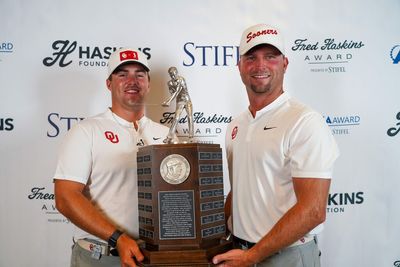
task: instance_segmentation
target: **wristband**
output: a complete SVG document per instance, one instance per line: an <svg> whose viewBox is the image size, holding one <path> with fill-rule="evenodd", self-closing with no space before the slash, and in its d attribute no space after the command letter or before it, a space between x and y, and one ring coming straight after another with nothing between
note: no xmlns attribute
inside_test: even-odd
<svg viewBox="0 0 400 267"><path fill-rule="evenodd" d="M115 230L108 240L108 245L112 247L113 248L115 248L116 247L118 238L123 234L123 232L119 230Z"/></svg>

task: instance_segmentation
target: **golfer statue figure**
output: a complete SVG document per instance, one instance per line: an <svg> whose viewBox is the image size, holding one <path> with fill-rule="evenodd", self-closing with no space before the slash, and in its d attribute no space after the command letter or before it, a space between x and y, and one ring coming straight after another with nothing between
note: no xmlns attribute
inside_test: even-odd
<svg viewBox="0 0 400 267"><path fill-rule="evenodd" d="M176 143L180 143L176 134L176 128L182 112L184 108L187 114L189 131L189 140L190 142L194 135L193 117L192 104L190 97L188 93L186 82L183 77L178 75L178 71L176 67L171 67L167 70L171 78L167 83L171 96L161 104L165 107L168 107L172 101L176 98L176 109L174 117L168 134L164 142L169 144Z"/></svg>

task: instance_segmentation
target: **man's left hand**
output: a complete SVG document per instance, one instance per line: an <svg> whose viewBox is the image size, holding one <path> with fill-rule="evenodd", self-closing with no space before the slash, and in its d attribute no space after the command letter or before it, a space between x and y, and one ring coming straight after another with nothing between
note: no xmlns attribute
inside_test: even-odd
<svg viewBox="0 0 400 267"><path fill-rule="evenodd" d="M214 256L212 262L218 266L216 267L241 267L252 266L252 263L248 262L247 257L247 251L245 250L238 249L234 249L222 254L221 254Z"/></svg>

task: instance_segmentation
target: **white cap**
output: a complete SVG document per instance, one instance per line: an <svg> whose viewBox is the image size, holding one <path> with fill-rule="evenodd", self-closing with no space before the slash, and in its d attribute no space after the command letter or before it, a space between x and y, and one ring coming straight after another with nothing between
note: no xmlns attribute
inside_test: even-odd
<svg viewBox="0 0 400 267"><path fill-rule="evenodd" d="M145 54L144 54L140 51L136 49L128 48L120 48L112 53L110 56L108 63L108 77L112 74L117 67L128 62L136 62L141 64L145 67L146 71L150 71L148 64L147 58Z"/></svg>
<svg viewBox="0 0 400 267"><path fill-rule="evenodd" d="M240 55L244 55L246 53L252 48L258 45L263 44L267 44L271 45L275 47L283 54L285 53L284 48L284 42L283 37L281 31L274 27L269 25L263 24L258 24L248 28L243 32L240 43L239 50Z"/></svg>

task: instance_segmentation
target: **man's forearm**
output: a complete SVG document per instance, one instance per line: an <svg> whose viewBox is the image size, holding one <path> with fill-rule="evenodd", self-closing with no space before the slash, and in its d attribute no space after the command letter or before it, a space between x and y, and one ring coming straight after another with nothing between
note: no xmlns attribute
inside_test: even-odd
<svg viewBox="0 0 400 267"><path fill-rule="evenodd" d="M282 217L266 235L252 248L248 251L247 256L256 263L290 245L297 241L304 236L321 223L325 221L326 215L327 196L329 191L330 183L330 179L304 178L294 178L294 188L297 199L297 203L285 213Z"/></svg>
<svg viewBox="0 0 400 267"><path fill-rule="evenodd" d="M115 230L115 226L84 196L79 190L73 190L66 192L60 192L60 188L57 189L57 184L55 189L56 197L56 206L59 211L73 223L81 229L102 239L107 240Z"/></svg>
<svg viewBox="0 0 400 267"><path fill-rule="evenodd" d="M256 263L261 261L265 258L292 244L302 238L320 223L307 217L305 212L302 208L295 205L289 210L261 240L253 247L248 252L248 256L252 262Z"/></svg>

